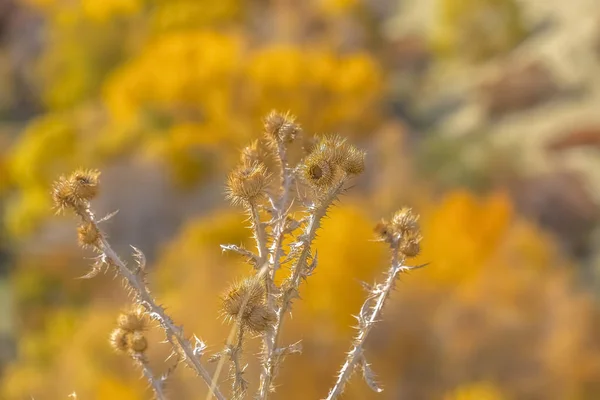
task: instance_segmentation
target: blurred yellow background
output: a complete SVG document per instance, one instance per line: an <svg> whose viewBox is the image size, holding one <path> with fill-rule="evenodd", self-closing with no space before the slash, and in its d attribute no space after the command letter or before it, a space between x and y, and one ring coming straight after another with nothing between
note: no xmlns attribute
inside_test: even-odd
<svg viewBox="0 0 600 400"><path fill-rule="evenodd" d="M49 192L53 180L79 166L102 169L102 194L93 206L99 213L120 212L104 225L116 249L126 256L132 244L148 255L151 290L180 324L209 343L209 352L221 351L229 328L218 318L219 297L231 281L250 272L237 258L220 253L219 243L252 244L243 214L224 200L224 179L245 144L261 135L261 118L273 108L295 114L307 134L338 133L367 151L367 170L331 212L318 239L319 267L302 290L283 335L286 343L303 340L304 353L286 358L274 399L317 399L325 396L349 346L357 313L365 294L359 282L380 280L388 262L385 246L372 240L375 222L406 204L422 214L423 252L416 262L429 262L428 267L403 277L367 343L367 357L385 390L375 395L356 374L344 399L541 400L588 400L600 398L600 209L600 9L596 0L207 0L0 0L0 358L0 399L65 399L74 391L80 400L147 399L153 395L128 358L113 353L107 340L117 314L129 301L119 281L109 274L82 281L92 254L78 250L73 220L54 217ZM171 399L201 399L208 389L182 367L169 380L168 392ZM151 333L150 359L156 373L168 370L168 349L158 328ZM245 351L252 391L256 387L258 339Z"/></svg>

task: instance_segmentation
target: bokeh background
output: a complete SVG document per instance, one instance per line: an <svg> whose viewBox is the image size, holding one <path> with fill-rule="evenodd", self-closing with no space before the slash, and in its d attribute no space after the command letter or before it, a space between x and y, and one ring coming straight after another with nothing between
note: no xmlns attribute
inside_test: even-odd
<svg viewBox="0 0 600 400"><path fill-rule="evenodd" d="M245 142L260 136L261 117L272 108L295 113L308 134L339 133L369 152L367 171L330 215L318 240L319 269L303 288L283 338L289 343L303 339L304 354L288 357L281 372L276 399L322 399L349 346L354 318L364 296L360 281L375 281L388 263L385 247L372 241L375 222L405 204L421 212L425 248L419 260L431 265L403 278L368 342L367 355L386 391L376 396L357 375L346 392L346 399L579 400L600 399L600 209L600 5L593 0L0 0L0 368L0 399L65 399L74 391L81 400L150 399L151 392L128 358L114 354L106 341L118 311L129 302L118 280L109 274L89 280L75 279L86 273L92 255L76 248L74 220L53 216L48 190L54 178L79 166L102 169L102 194L93 206L100 214L120 210L105 226L116 249L127 256L130 243L146 252L151 270L150 285L158 298L185 328L206 340L212 353L222 349L228 329L218 318L219 295L233 278L249 273L236 257L220 254L219 243L250 243L243 215L224 200L224 179ZM183 367L172 376L169 388L171 399L202 399L207 389ZM158 373L170 367L161 333L152 332L151 362ZM255 340L246 352L250 370L257 371Z"/></svg>

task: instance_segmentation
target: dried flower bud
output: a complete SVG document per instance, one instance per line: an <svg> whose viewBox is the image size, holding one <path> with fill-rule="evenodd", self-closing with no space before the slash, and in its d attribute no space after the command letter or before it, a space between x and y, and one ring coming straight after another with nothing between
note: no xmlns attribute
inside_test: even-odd
<svg viewBox="0 0 600 400"><path fill-rule="evenodd" d="M421 239L422 241L422 236L417 232L408 232L401 238L400 243L399 250L406 258L411 258L415 257L419 255L421 249L420 244Z"/></svg>
<svg viewBox="0 0 600 400"><path fill-rule="evenodd" d="M99 189L99 179L100 172L96 170L84 170L80 169L72 173L69 178L69 182L72 187L74 196L87 202L97 196Z"/></svg>
<svg viewBox="0 0 600 400"><path fill-rule="evenodd" d="M74 189L70 182L62 175L53 185L52 190L52 197L54 206L58 213L64 213L65 210L70 209L80 213L86 206L85 201L75 195Z"/></svg>
<svg viewBox="0 0 600 400"><path fill-rule="evenodd" d="M117 320L117 323L120 329L131 332L143 331L147 329L148 321L141 306L134 309L120 314Z"/></svg>
<svg viewBox="0 0 600 400"><path fill-rule="evenodd" d="M234 204L253 204L263 196L268 185L270 176L264 164L256 162L249 165L242 165L237 168L229 175L227 183L228 197Z"/></svg>
<svg viewBox="0 0 600 400"><path fill-rule="evenodd" d="M148 347L148 342L142 331L137 331L132 333L127 336L128 347L130 351L137 353L142 353L146 351Z"/></svg>
<svg viewBox="0 0 600 400"><path fill-rule="evenodd" d="M366 152L359 150L353 146L349 146L346 151L346 157L341 160L340 163L341 168L347 173L352 175L356 175L360 174L364 171L365 167L365 160Z"/></svg>
<svg viewBox="0 0 600 400"><path fill-rule="evenodd" d="M388 243L392 243L395 235L394 232L388 221L383 220L377 224L374 229L375 232L378 238L379 239Z"/></svg>
<svg viewBox="0 0 600 400"><path fill-rule="evenodd" d="M222 298L222 312L228 321L236 321L239 315L241 318L241 324L254 332L263 332L272 326L276 318L274 312L268 309L265 304L265 297L266 293L263 284L257 278L249 278L233 285Z"/></svg>
<svg viewBox="0 0 600 400"><path fill-rule="evenodd" d="M79 245L83 248L91 247L96 248L100 246L101 234L99 230L95 224L90 222L85 222L80 225L77 230L78 237L78 241Z"/></svg>
<svg viewBox="0 0 600 400"><path fill-rule="evenodd" d="M281 143L288 143L293 141L301 132L301 128L295 121L295 117L294 117L288 113L284 114L274 111L272 111L264 120L264 129L267 139L271 142L273 141Z"/></svg>
<svg viewBox="0 0 600 400"><path fill-rule="evenodd" d="M257 139L249 145L242 149L240 159L243 165L251 165L260 162L261 158Z"/></svg>
<svg viewBox="0 0 600 400"><path fill-rule="evenodd" d="M110 336L110 343L112 348L119 352L123 353L128 351L129 347L129 340L128 338L132 333L119 328L118 328L118 329L113 330Z"/></svg>
<svg viewBox="0 0 600 400"><path fill-rule="evenodd" d="M243 306L244 308L243 314L249 313L250 309L255 306L263 303L265 298L265 290L260 281L254 278L249 278L240 282L234 283L223 297L222 309L226 317L236 318Z"/></svg>
<svg viewBox="0 0 600 400"><path fill-rule="evenodd" d="M395 213L392 218L392 224L394 227L394 229L403 234L409 232L415 233L419 231L419 226L418 222L419 218L419 215L414 213L411 208L405 207Z"/></svg>
<svg viewBox="0 0 600 400"><path fill-rule="evenodd" d="M336 182L336 172L331 162L324 158L320 157L322 154L316 153L307 157L301 165L300 171L302 179L315 189L324 189L326 190L332 187Z"/></svg>
<svg viewBox="0 0 600 400"><path fill-rule="evenodd" d="M244 326L254 333L261 333L270 330L274 325L277 319L276 313L268 308L264 305L260 305L254 307L245 322L247 324Z"/></svg>

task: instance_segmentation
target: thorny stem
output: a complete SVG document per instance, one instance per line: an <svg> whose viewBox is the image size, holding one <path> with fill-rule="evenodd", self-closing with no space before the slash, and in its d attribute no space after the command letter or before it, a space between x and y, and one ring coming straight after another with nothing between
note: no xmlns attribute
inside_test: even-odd
<svg viewBox="0 0 600 400"><path fill-rule="evenodd" d="M248 383L244 380L243 375L244 369L241 364L241 356L243 345L244 329L243 325L239 325L237 336L237 343L229 349L230 353L230 359L232 362L233 383L232 387L235 399L240 399L244 397L246 393Z"/></svg>
<svg viewBox="0 0 600 400"><path fill-rule="evenodd" d="M375 322L379 320L384 304L394 286L398 273L412 269L412 267L402 266L403 260L399 259L397 242L392 245L392 265L388 271L386 280L382 287L376 289L379 293L375 305L371 308L371 313L367 320L363 322L359 321L359 331L353 342L353 349L349 352L344 364L340 370L335 384L331 389L326 400L332 400L337 398L342 393L347 382L354 371L357 364L363 356L363 346ZM374 299L369 297L361 309L367 309L368 303Z"/></svg>
<svg viewBox="0 0 600 400"><path fill-rule="evenodd" d="M165 400L167 399L164 393L163 386L164 381L158 377L158 379L153 375L152 371L143 355L138 356L134 356L134 359L141 367L144 375L150 384L153 390L156 400Z"/></svg>
<svg viewBox="0 0 600 400"><path fill-rule="evenodd" d="M164 308L157 304L149 292L143 279L139 274L135 274L129 269L112 248L106 239L102 234L101 239L102 251L104 255L113 265L117 267L120 274L124 277L139 301L146 309L151 317L158 321L163 328L169 341L178 353L183 352L184 358L186 362L205 382L208 385L212 395L219 400L225 400L224 396L212 381L210 375L201 363L194 351L190 342L184 338L182 328L176 326L172 320L165 312ZM97 225L93 212L88 208L85 214L80 216L88 222Z"/></svg>
<svg viewBox="0 0 600 400"><path fill-rule="evenodd" d="M260 219L260 217L257 206L254 204L250 204L248 207L253 227L254 227L255 237L258 255L257 269L260 269L264 263L267 251L267 239L265 229L263 224Z"/></svg>
<svg viewBox="0 0 600 400"><path fill-rule="evenodd" d="M302 273L310 253L312 243L320 226L321 219L324 217L329 206L336 197L345 183L345 179L341 179L337 186L329 192L326 198L322 199L309 216L309 221L302 239L302 249L292 270L292 274L289 280L289 285L283 293L281 306L277 311L277 321L273 330L273 338L266 361L266 371L263 383L261 382L259 398L264 399L268 398L269 389L272 384L278 363L276 359L280 356L277 353L279 338L282 328L285 315L289 309L293 300L297 295L297 291L300 285L303 275Z"/></svg>
<svg viewBox="0 0 600 400"><path fill-rule="evenodd" d="M293 178L291 169L287 166L287 154L285 145L279 142L277 155L281 170L281 183L282 191L275 209L277 213L276 218L276 222L273 228L273 240L269 249L269 267L268 272L265 276L265 283L267 295L267 307L276 312L275 305L274 291L276 290L274 282L275 275L280 266L280 262L282 255L282 248L285 230L289 199ZM260 379L260 393L262 394L268 372L268 360L273 351L274 339L274 330L267 330L264 335L264 339L263 362Z"/></svg>

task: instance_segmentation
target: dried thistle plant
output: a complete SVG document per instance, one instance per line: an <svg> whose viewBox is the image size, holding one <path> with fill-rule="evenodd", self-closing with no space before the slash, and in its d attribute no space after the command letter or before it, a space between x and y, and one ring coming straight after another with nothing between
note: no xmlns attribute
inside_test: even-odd
<svg viewBox="0 0 600 400"><path fill-rule="evenodd" d="M194 344L172 320L150 294L145 278L145 259L141 251L133 248L136 265L130 267L120 259L110 246L99 224L111 216L98 221L90 207L90 202L98 192L99 172L80 170L67 177L60 177L54 185L52 195L58 212L72 210L79 217L78 240L81 247L90 248L98 253L97 261L85 278L91 278L105 268L110 268L120 275L132 295L134 310L119 317L118 326L111 335L111 343L114 348L131 356L142 368L158 399L164 398L163 386L167 377L155 378L144 356L148 344L144 333L146 316L160 323L176 356L196 372L209 387L208 398L226 399L218 387L221 372L226 362L230 362L231 399L246 398L249 385L244 376L246 366L241 359L245 341L257 336L262 339L260 383L255 398L267 399L274 390L277 374L286 356L301 352L301 343L281 344L280 338L285 319L299 293L301 284L311 276L318 263L314 242L322 220L341 194L347 189L349 181L365 170L365 153L338 136L328 136L317 138L299 161L292 164L289 153L303 132L292 115L273 112L264 119L263 140L254 142L242 150L239 164L227 177L227 197L234 205L242 207L247 215L256 245L255 252L230 243L221 245L222 250L238 253L253 268L251 275L231 285L221 297L221 315L232 327L224 349L208 359L218 363L212 378L201 360L207 346L195 336ZM394 214L390 221L383 221L375 227L379 239L390 245L391 263L384 282L371 287L367 298L358 315L358 332L335 384L329 393L328 399L335 399L341 394L353 371L360 367L367 383L376 391L380 391L364 355L363 344L378 318L399 274L418 267L407 267L405 261L419 254L421 237L417 215L405 208ZM276 284L275 276L285 265L289 272L280 285ZM266 156L274 159L275 172L267 167L270 163ZM261 149L265 147L267 154L262 154Z"/></svg>

